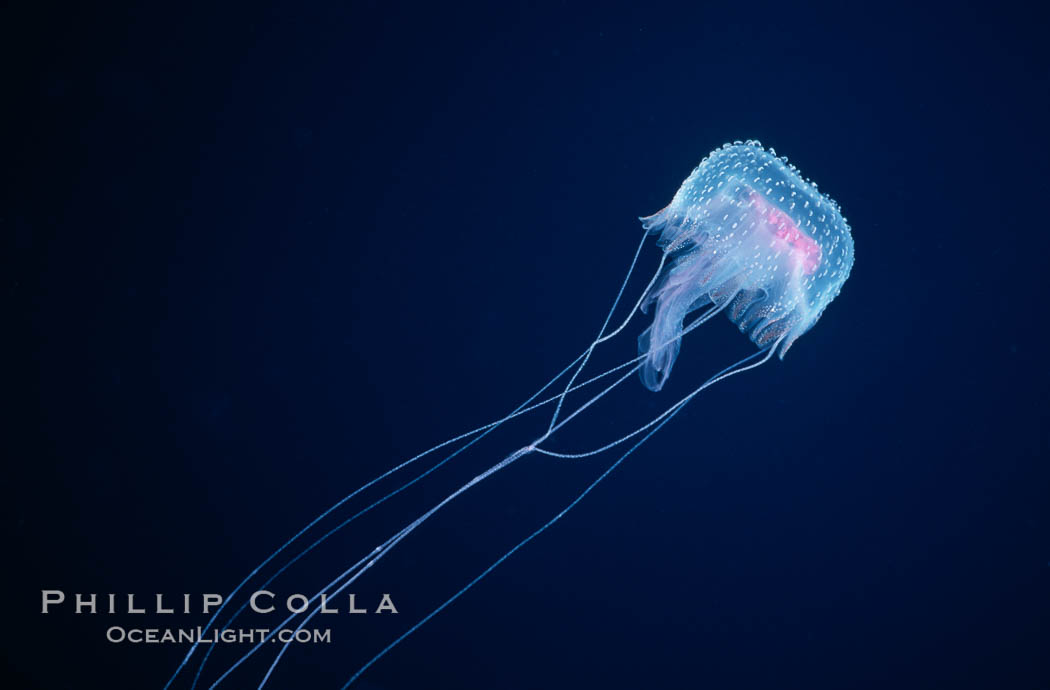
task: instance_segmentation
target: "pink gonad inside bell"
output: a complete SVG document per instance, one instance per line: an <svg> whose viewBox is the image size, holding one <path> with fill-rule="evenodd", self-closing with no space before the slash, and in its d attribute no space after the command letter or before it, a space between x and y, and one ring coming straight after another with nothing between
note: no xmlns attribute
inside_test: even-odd
<svg viewBox="0 0 1050 690"><path fill-rule="evenodd" d="M764 198L761 194L752 189L750 198L762 221L768 226L768 230L773 237L772 246L777 252L787 252L806 275L812 275L820 264L821 256L821 248L815 240L799 228L789 216Z"/></svg>

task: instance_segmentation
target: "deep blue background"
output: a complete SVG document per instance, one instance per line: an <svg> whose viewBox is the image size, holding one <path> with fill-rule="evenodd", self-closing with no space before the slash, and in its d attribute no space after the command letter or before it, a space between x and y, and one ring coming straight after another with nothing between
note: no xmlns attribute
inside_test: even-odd
<svg viewBox="0 0 1050 690"><path fill-rule="evenodd" d="M376 666L361 688L1050 688L1050 446L1046 354L1048 56L1044 21L1020 6L799 8L726 2L656 6L316 4L81 8L35 3L4 10L5 130L3 209L8 397L4 516L7 550L3 651L10 687L160 687L184 648L106 644L107 625L197 625L203 617L39 615L39 589L91 592L223 592L317 512L394 462L510 409L581 351L597 331L641 234L636 217L660 209L706 152L730 139L758 138L790 159L841 203L855 232L856 267L842 294L785 360L723 383L695 402L561 522ZM390 591L402 612L397 619L338 619L332 646L292 650L273 687L338 687L360 664L565 503L616 456L570 464L533 456L483 484L419 531L357 588L363 598ZM276 590L308 593L427 505L539 433L540 418L493 436L288 575ZM653 395L636 382L585 417L556 446L569 451L597 446L645 420L752 347L723 319L688 337L669 389ZM631 356L640 320L594 366ZM651 246L631 287L636 295L659 257ZM229 687L254 687L256 667L232 678Z"/></svg>

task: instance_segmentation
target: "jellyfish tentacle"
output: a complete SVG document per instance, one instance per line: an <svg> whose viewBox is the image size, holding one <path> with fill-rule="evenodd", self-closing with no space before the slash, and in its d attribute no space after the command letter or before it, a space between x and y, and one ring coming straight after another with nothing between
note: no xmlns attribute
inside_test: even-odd
<svg viewBox="0 0 1050 690"><path fill-rule="evenodd" d="M370 555L360 560L336 577L308 600L308 605L313 605L322 595L335 596L343 591L391 550L410 533L440 509L471 487L507 466L521 457L536 450L537 441L516 451L500 462L479 474L373 550ZM210 688L214 688L237 667L251 656L298 614L292 614L280 624L264 639L246 653L220 676ZM622 376L587 402L585 406L595 402L611 390L633 376L642 365L638 363ZM268 678L291 641L284 643L266 676ZM301 622L295 633L321 610L319 604ZM337 583L341 583L334 591L329 592Z"/></svg>
<svg viewBox="0 0 1050 690"><path fill-rule="evenodd" d="M559 408L597 343L593 343L588 349L506 417L455 437L433 447L386 471L345 496L316 517L252 570L226 597L203 628L210 630L228 602L263 568L325 518L363 491L418 460L440 449L476 434L482 434L444 459L429 471L436 469L505 422L536 407L528 407L532 402L582 360L583 364L577 370L558 399ZM635 267L648 234L647 230L643 235L627 273L599 334L601 338L620 301ZM199 645L199 641L193 644L165 685L164 690L169 688L195 653ZM624 322L615 332L620 332L634 315L662 269L666 256L665 254L656 273L643 294ZM209 647L198 668L191 687L196 688L205 663L213 650ZM362 513L426 476L426 472L367 508ZM329 536L331 532L322 537L321 542ZM243 605L234 616L245 609Z"/></svg>
<svg viewBox="0 0 1050 690"><path fill-rule="evenodd" d="M532 402L583 359L585 363L593 346L580 355L546 384L504 418L465 433L441 443L391 468L348 494L317 516L259 564L228 594L204 627L205 631L211 629L228 602L262 569L324 519L359 494L384 479L424 457L440 449L476 434L481 434L426 472L397 489L343 523L336 530L344 526L361 514L369 510L422 478L457 455L505 422L536 407L528 407ZM618 294L602 328L603 333L614 312L634 270L647 234L645 232L640 243ZM195 653L199 645L197 640L191 647L165 685L164 690L169 688ZM197 669L191 688L196 689L205 664L213 649L209 647ZM307 549L308 551L335 532L331 531ZM572 385L571 381L558 399L559 403ZM234 617L244 610L243 604ZM283 572L291 562L277 573ZM305 551L293 560L294 563ZM573 375L573 382L579 371Z"/></svg>
<svg viewBox="0 0 1050 690"><path fill-rule="evenodd" d="M346 495L317 516L262 561L240 582L228 594L202 629L210 630L229 602L264 568L323 520L358 495L381 481L436 451L479 433L481 434L467 444L444 459L441 464L451 459L479 440L505 422L517 416L546 390L567 373L585 356L581 353L577 358L507 416L497 421L459 435L434 446L414 456L377 476ZM196 652L200 644L199 640L194 642L165 685L163 690L168 690ZM191 688L196 688L205 662L213 649L209 647L197 671Z"/></svg>
<svg viewBox="0 0 1050 690"><path fill-rule="evenodd" d="M302 550L269 577L260 587L265 588L307 554L355 520L424 478L468 448L474 442L470 442L431 467L343 521L331 529ZM558 400L560 396L553 396L523 408L500 420L463 435L452 440L459 440L479 431L483 431L503 422L522 415ZM640 361L647 356L643 353L572 387L569 392L579 390L599 380ZM197 687L205 665L214 649L209 645L196 671L192 687ZM220 628L225 630L248 608L249 602L245 601ZM676 338L680 338L707 320L712 314L705 313L684 329ZM637 370L636 366L624 379L628 378ZM538 450L551 456L551 452L537 448ZM235 590L230 596L237 594Z"/></svg>
<svg viewBox="0 0 1050 690"><path fill-rule="evenodd" d="M471 487L525 455L536 450L538 440L514 453L475 477L375 549L370 556L357 562L338 576L319 591L308 601L308 605L313 605L322 595L335 596L343 591L391 550L411 532L445 505ZM298 614L292 614L254 647L243 656L232 666L210 687L213 688L256 651ZM637 372L642 364L638 363L607 387L582 406L588 406L631 377ZM288 641L283 644L263 679L264 684L292 642ZM318 604L298 625L291 637L321 610ZM335 584L340 582L339 587L329 592ZM549 436L550 431L541 438Z"/></svg>
<svg viewBox="0 0 1050 690"><path fill-rule="evenodd" d="M690 400L706 388L726 378L760 366L769 361L776 349L783 341L785 336L781 336L778 340L766 348L766 356L758 362L739 368L741 364L751 359L756 355L751 355L711 378L689 396L672 407L670 413L618 459L607 468L563 509L547 522L506 552L472 580L375 655L353 674L340 690L345 690L373 665L408 637L459 598L511 556L561 519L622 463L629 456L655 434L679 412L683 409Z"/></svg>
<svg viewBox="0 0 1050 690"><path fill-rule="evenodd" d="M237 668L260 648L269 641L297 615L293 613L286 617L281 623L276 626L261 640L228 668L209 686L209 690L216 687L221 683ZM400 532L373 549L364 557L353 565L350 570L358 568L365 564L371 556L388 544L402 532ZM336 583L343 576L341 575L329 583L322 592ZM307 603L311 603L319 597L320 592Z"/></svg>
<svg viewBox="0 0 1050 690"><path fill-rule="evenodd" d="M644 289L634 307L628 314L624 321L613 331L601 337L594 344L600 344L611 339L623 331L632 319L634 315L640 311L643 303L648 296L654 285L658 279L666 263L667 255L663 254L659 263L656 271L645 289Z"/></svg>
<svg viewBox="0 0 1050 690"><path fill-rule="evenodd" d="M728 373L731 369L762 355L766 351L760 350L728 368L724 369L713 377L700 388L689 394L643 426L618 439L593 450L579 453L562 453L548 450L538 447L534 450L540 454L563 459L580 459L594 456L621 444L652 427L668 416L674 414L705 388L709 386L734 372ZM767 352L765 359L755 365L756 366L768 360L770 356Z"/></svg>
<svg viewBox="0 0 1050 690"><path fill-rule="evenodd" d="M537 445L543 442L559 429L591 405L596 402L609 391L613 387L610 387L581 406L560 422L551 428L539 439L533 445ZM690 325L688 330L691 330L710 320L726 308L728 301L725 301L709 310L699 317ZM686 331L682 329L672 340L672 342L679 342Z"/></svg>
<svg viewBox="0 0 1050 690"><path fill-rule="evenodd" d="M566 396L578 376L586 366L596 346L603 340L603 336L616 309L637 263L638 258L650 232L646 229L643 233L625 278L595 340L588 347L581 363L573 374L561 395L548 427L548 432L554 427L560 414ZM622 326L616 330L617 333L625 327L630 319L637 310L660 274L666 260L666 254L662 254L659 266L650 282Z"/></svg>
<svg viewBox="0 0 1050 690"><path fill-rule="evenodd" d="M440 509L469 488L530 452L551 453L538 447L539 440L514 453L468 482L373 550L370 555L360 560L340 574L319 591L307 603L312 606L322 595L335 596L342 592L391 550L410 533ZM638 444L627 453L631 452L685 406L691 399L710 386L728 377L759 366L770 359L783 337L770 346L751 355L712 376L704 384L674 405L640 430L619 441L621 443L651 427L656 427ZM641 365L636 365L622 377L592 398L561 423L566 423L580 411L596 401L635 373ZM258 688L264 686L291 643L285 641ZM222 675L220 681L268 641L269 637L261 641ZM292 635L302 629L320 610L319 604L299 622ZM699 321L711 318L725 307L724 303L698 319ZM271 638L298 614L292 614L269 634ZM758 362L745 366L749 362L764 353L764 357ZM329 593L330 588L341 582L338 588Z"/></svg>
<svg viewBox="0 0 1050 690"><path fill-rule="evenodd" d="M583 357L583 353L578 358L523 403L509 415L497 421L447 440L415 456L384 472L346 495L316 517L255 567L226 597L205 625L203 630L210 630L228 602L240 592L246 584L279 555L300 539L316 525L356 496L393 474L435 451L476 434L481 434L443 460L442 464L472 445L506 421L514 417L565 374ZM198 639L191 647L164 687L167 690L175 680L192 657L200 643ZM210 646L191 687L196 688L203 665L211 651Z"/></svg>
<svg viewBox="0 0 1050 690"><path fill-rule="evenodd" d="M364 557L331 581L327 586L318 592L308 601L308 606L315 602L332 587L345 578L344 582L331 592L331 596L338 595L387 554L399 543L412 532L442 508L466 491L492 475L504 469L514 462L536 449L530 445L515 451L499 462L477 475L371 551ZM242 656L216 680L208 688L213 689L221 683L238 667L249 658L299 614L293 612L251 649ZM300 629L314 615L320 611L320 607L316 607L306 618L296 630ZM285 649L291 642L283 644ZM270 670L276 666L276 659Z"/></svg>
<svg viewBox="0 0 1050 690"><path fill-rule="evenodd" d="M376 548L363 566L360 561L341 575L337 580L347 575L357 567L356 572L330 594L334 597L341 593L413 531L443 507L473 486L506 467L536 449L530 445L516 451L472 479L404 528L380 547ZM300 621L287 642L283 643L279 651L257 688L261 690L267 682L283 656L289 648L294 637L322 608L318 606ZM315 595L311 603L327 591L323 590Z"/></svg>
<svg viewBox="0 0 1050 690"><path fill-rule="evenodd" d="M271 576L266 582L271 582L309 552L354 520L422 479L471 446L504 422L557 400L561 406L567 394L644 359L642 355L595 376L580 384L573 385L597 344L607 341L621 332L629 323L660 275L666 260L664 254L655 273L622 324L609 334L605 332L633 272L646 236L644 234L626 277L595 342L549 382L504 418L452 438L419 454L381 474L349 494L318 516L260 564L227 596L204 628L209 630L228 602L263 568L326 517L357 495L386 478L431 453L476 434L481 434L427 470L390 492L330 530L301 551ZM580 364L569 383L560 395L529 405L533 401L577 364ZM168 688L191 658L199 643L195 642L164 688ZM209 646L195 674L192 687L196 688L212 650ZM636 367L585 405L589 406L636 371ZM698 319L677 336L676 340L720 310L716 309ZM224 630L245 610L247 603L243 603L224 625ZM562 426L556 424L541 440L549 436L553 429ZM582 408L573 413L573 418Z"/></svg>

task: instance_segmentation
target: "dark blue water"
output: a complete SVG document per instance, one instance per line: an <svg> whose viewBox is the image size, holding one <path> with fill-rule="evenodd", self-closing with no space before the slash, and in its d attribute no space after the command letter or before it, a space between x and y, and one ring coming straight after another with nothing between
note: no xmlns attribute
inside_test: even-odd
<svg viewBox="0 0 1050 690"><path fill-rule="evenodd" d="M7 115L3 209L7 363L4 661L8 688L161 687L187 646L107 643L107 627L187 627L203 624L199 595L227 591L271 550L344 494L401 459L507 412L585 349L598 330L641 236L637 217L660 209L706 152L728 140L756 138L787 156L841 204L855 234L856 266L842 293L786 358L713 387L642 447L566 517L371 669L360 688L1050 688L1050 448L1045 321L1050 70L1043 22L1024 6L807 8L732 3L593 7L520 4L65 7L26 4L3 12ZM369 609L390 592L398 615L325 616L332 643L294 646L272 680L274 688L339 687L361 664L556 512L619 456L610 454L575 463L530 455L471 491L417 531L352 589ZM269 588L283 596L316 589L445 494L543 432L543 415L508 426L364 518ZM722 318L689 335L667 390L653 395L634 379L579 419L550 447L568 452L596 447L640 425L754 347ZM193 614L74 614L70 603L42 616L41 591L194 595ZM644 318L596 356L595 373L632 355ZM650 245L627 292L637 296L659 259ZM265 664L252 662L221 687L254 687ZM217 651L212 679L246 647ZM257 613L246 628L277 622Z"/></svg>

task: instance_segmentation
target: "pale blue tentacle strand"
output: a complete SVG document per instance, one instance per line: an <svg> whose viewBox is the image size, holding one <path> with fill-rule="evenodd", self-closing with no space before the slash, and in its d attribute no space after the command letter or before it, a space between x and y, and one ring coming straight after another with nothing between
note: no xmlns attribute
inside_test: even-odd
<svg viewBox="0 0 1050 690"><path fill-rule="evenodd" d="M394 467L368 482L335 503L315 518L272 553L257 566L228 594L204 627L205 631L211 628L228 603L259 571L316 525L355 496L382 480L419 459L439 449L480 432L484 436L506 421L516 416L534 400L583 359L585 363L595 344L592 344L585 353L581 355L505 418L458 436L435 446ZM603 333L611 318L633 272L647 233L644 234L616 298L602 328ZM200 643L198 639L191 647L164 686L164 690L169 688L195 653ZM204 663L211 651L210 647L195 675L192 688L196 688ZM469 444L444 460L442 464L482 437L478 437ZM572 386L571 381L559 398L559 407L564 396ZM627 317L628 321L639 306L636 305L635 310ZM573 377L573 382L579 371ZM627 324L626 320L621 329Z"/></svg>
<svg viewBox="0 0 1050 690"><path fill-rule="evenodd" d="M656 271L648 284L641 294L633 309L628 314L623 323L613 331L600 337L595 341L595 345L600 344L609 340L617 335L624 330L636 313L641 309L643 301L647 298L653 286L660 276L667 259L667 255L663 254L659 263Z"/></svg>
<svg viewBox="0 0 1050 690"><path fill-rule="evenodd" d="M262 583L259 587L264 589L297 562L338 532L363 515L421 480L481 439L485 433L473 440L414 478L380 498L335 526L298 553ZM585 387L622 369L638 362L647 355L643 354L574 386L571 390L575 391ZM559 396L553 396L542 401L526 407L502 420L481 428L490 429L501 423L534 410L558 400ZM197 686L205 665L215 647L210 645L205 652L195 674L192 688ZM250 602L246 600L221 627L222 630L228 629L233 623L248 607Z"/></svg>
<svg viewBox="0 0 1050 690"><path fill-rule="evenodd" d="M391 550L412 531L445 505L469 488L513 462L522 456L535 450L535 443L520 450L476 477L397 533L374 550L370 556L359 561L338 576L319 591L308 601L308 605L312 605L324 595L334 597L343 591L361 575ZM271 632L267 638L261 641L244 655L219 678L211 687L213 688L260 648L297 614L292 614ZM629 371L592 398L585 405L591 404L634 375L641 365L636 363ZM263 680L264 684L292 642L285 642ZM299 625L291 637L321 610L319 604ZM330 588L346 578L337 589L329 593Z"/></svg>
<svg viewBox="0 0 1050 690"><path fill-rule="evenodd" d="M384 479L435 451L480 432L484 432L468 444L444 459L443 464L492 431L500 425L518 414L572 368L584 355L582 354L505 418L455 437L433 447L407 460L376 477L348 494L317 516L259 564L229 593L202 629L209 630L230 601L242 590L247 583L278 556L301 538L316 525L356 496ZM200 644L199 638L187 652L180 664L164 686L165 690L169 688L192 657ZM192 687L196 687L205 661L211 652L210 646L201 666L197 671Z"/></svg>
<svg viewBox="0 0 1050 690"><path fill-rule="evenodd" d="M680 407L688 403L699 391L695 391L684 398L660 415L641 427L618 439L593 450L576 453L563 453L551 451L538 447L534 450L540 454L563 459L581 459L593 456L615 447L640 434L658 423L667 416L674 414ZM733 366L738 366L762 355L764 351L760 350L739 362Z"/></svg>
<svg viewBox="0 0 1050 690"><path fill-rule="evenodd" d="M553 434L599 399L603 395L611 389L611 387L599 395L593 398L578 408L558 424L550 429L539 439L533 444L538 446ZM689 331L714 317L724 309L728 303L728 300L706 312L693 323L690 326ZM681 339L685 332L685 330L674 339L676 341Z"/></svg>
<svg viewBox="0 0 1050 690"><path fill-rule="evenodd" d="M391 550L410 533L435 513L468 489L482 481L486 478L505 468L518 459L533 451L534 447L530 445L515 452L503 460L479 475L443 500L402 530L391 540L362 567L344 583L330 594L334 597L341 593L381 558ZM289 642L285 642L265 674L258 687L261 690L290 646L290 640L321 610L319 605L313 609L298 625L290 637Z"/></svg>
<svg viewBox="0 0 1050 690"><path fill-rule="evenodd" d="M549 432L534 443L482 474L443 501L437 506L375 548L368 556L364 557L324 586L308 600L307 605L313 605L323 596L336 596L385 555L398 543L432 514L466 489L525 454L539 449L535 446L550 436ZM619 385L633 376L640 367L639 361L646 355L641 355L631 360L578 385L573 389L582 387L613 372L634 364L630 370L585 403L557 426L559 428L575 417L584 409L595 403ZM264 639L246 653L221 675L210 687L214 688L257 651L298 615L292 613ZM715 305L699 317L678 335L677 339L714 317L725 308L725 302L720 305ZM262 682L265 683L291 643L284 643ZM319 604L300 622L293 635L304 627L320 610ZM661 418L674 412L688 400L688 398L673 406L648 426L658 423ZM705 385L710 385L732 367L719 373ZM738 366L759 355L760 351L733 366ZM328 592L340 582L338 589Z"/></svg>
<svg viewBox="0 0 1050 690"><path fill-rule="evenodd" d="M374 550L375 557L363 559L348 569L311 598L310 604L318 600L322 594L326 594L333 584L346 577L351 577L332 593L332 597L339 594L362 574L366 570L372 566L379 558L387 553L413 529L454 496L462 492L461 489L429 512L422 518L411 524L400 532L396 534ZM659 428L668 419L673 416L694 397L706 388L727 377L758 366L770 359L774 350L780 341L777 341L774 345L764 351L759 351L728 367L712 377L699 388L675 404L645 427L643 429L655 426ZM585 407L598 400L624 380L632 376L637 369L637 366L626 375L594 397L580 408ZM285 643L268 670L263 682L265 683L291 643ZM305 626L321 609L318 605L298 626L293 633L293 635ZM518 452L522 454L539 450L535 443ZM746 366L742 366L759 356L763 354L765 352L765 356L760 362ZM282 627L296 615L294 614L278 627ZM719 310L715 308L709 316L713 316ZM263 640L256 647L261 647L267 640ZM364 560L368 560L368 564L362 567ZM244 658L255 652L254 648ZM489 471L482 476L487 476L493 472ZM478 477L470 483L477 483ZM636 435L640 431L628 436ZM571 417L564 420L567 422ZM511 461L518 458L514 457Z"/></svg>
<svg viewBox="0 0 1050 690"><path fill-rule="evenodd" d="M362 574L388 553L411 532L441 508L468 489L516 460L522 456L535 450L535 444L530 444L474 478L393 536L375 548L372 552L336 577L308 600L308 605L312 605L324 595L335 596L342 592ZM250 657L297 615L292 613L265 638L247 652L220 676L210 687L214 688L234 670ZM584 406L592 404L635 374L641 365L636 363L629 371L589 400ZM267 679L291 643L285 642L267 673ZM291 637L321 610L319 604L298 626ZM339 582L339 587L332 592L328 591Z"/></svg>
<svg viewBox="0 0 1050 690"><path fill-rule="evenodd" d="M676 415L695 396L711 385L728 377L757 367L767 362L783 340L783 336L767 348L766 356L759 362L737 369L740 364L753 358L753 355L714 376L694 392L672 407L672 411L580 493L563 509L551 519L501 556L471 581L384 648L358 669L341 688L345 690L373 665L399 644L460 597L516 552L560 520L627 458Z"/></svg>
<svg viewBox="0 0 1050 690"><path fill-rule="evenodd" d="M295 563L330 537L361 516L431 473L484 436L483 434L405 484L390 492L330 530L301 551L259 586L265 588ZM644 353L572 387L569 392L576 391L629 366L636 364L648 355ZM527 413L558 400L562 395L557 395L523 408L502 420L489 424L474 431L489 429L505 421ZM677 338L682 337L717 313L720 309L714 307L690 324ZM197 686L204 667L214 648L209 645L194 676L193 688ZM247 608L250 602L244 602L232 616L223 624L222 629L227 629ZM636 366L625 376L618 380L614 386L628 378L637 370ZM321 592L325 592L341 579L342 575L324 588ZM609 336L621 330L626 323ZM362 559L355 567L364 562ZM553 454L548 451L542 451L547 454Z"/></svg>
<svg viewBox="0 0 1050 690"><path fill-rule="evenodd" d="M336 583L345 578L345 582L332 592L332 596L338 595L389 552L401 541L443 507L472 487L534 450L531 445L516 451L472 479L375 548L367 555L330 582L327 586L309 600L307 604L313 604ZM282 629L298 614L293 613L288 617L220 676L209 688L215 688L224 680L241 664L249 658ZM319 607L311 613L310 617L319 611Z"/></svg>
<svg viewBox="0 0 1050 690"><path fill-rule="evenodd" d="M586 357L586 355L581 355L556 377L513 412L505 418L458 437L432 449L429 452L443 446L466 437L473 433L484 431L482 435L475 439L440 462L436 465L392 492L372 504L345 521L321 537L299 554L267 580L267 584L277 577L307 552L314 548L333 534L367 511L418 481L470 446L500 424L519 415L535 409L556 399L560 402L564 397L566 392L576 390L585 386L616 371L636 363L645 357L642 354L629 361L594 377L582 383L575 386L569 385L564 392L560 395L530 406L529 403L537 397L558 379L565 374L568 369L576 365L581 359ZM321 594L325 594L328 590L343 578L350 576L350 579L341 586L335 593L337 593L341 591L375 563L376 561L384 555L413 530L420 523L415 523L401 532L395 535L389 540L375 549L374 552L376 556L368 561L367 565L361 566L367 558L360 561L351 568L338 577L321 590L309 603L313 603ZM628 315L623 323L614 331L603 337L599 336L599 341L607 340L623 330L640 306L645 295L648 293L659 274L660 270L659 268L635 306ZM588 406L607 393L632 375L637 369L636 365L625 375L604 390L583 406L584 407ZM713 309L703 315L675 338L681 338L686 333L706 321L712 316L720 311L722 308L711 308ZM249 656L251 656L259 648L258 646L249 652L225 672L212 686L213 687L226 677ZM424 455L422 454L385 474L373 481L373 483L397 470ZM210 654L210 647L194 679L195 687L199 679L204 663ZM246 608L247 604L243 604L240 608L226 624L227 627L236 616ZM274 663L274 668L276 663L283 655L288 645L282 648L282 649ZM307 619L308 621L320 608L314 610ZM616 307L615 302L609 315L611 316ZM300 630L305 623L304 620L296 630ZM358 493L368 487L366 486L358 490ZM581 410L577 410L572 416L574 417ZM351 574L360 567L360 571L351 575ZM634 262L632 262L631 271L634 269ZM421 519L428 518L431 512ZM578 370L574 376L578 375L580 370ZM563 422L563 424L569 420L566 418ZM496 466L501 469L504 465ZM594 344L593 343L590 349L593 350ZM605 327L603 326L602 333L604 333ZM288 620L294 618L293 614ZM284 624L278 627L278 629L282 628ZM330 512L336 507L334 507L327 512Z"/></svg>
<svg viewBox="0 0 1050 690"><path fill-rule="evenodd" d="M586 366L597 344L603 341L603 336L625 290L630 277L633 273L639 256L650 231L645 230L639 243L626 276L609 312L606 317L596 338L587 349L582 361L569 381L561 395L549 425L548 432L554 427L560 413L566 395L580 373ZM666 254L662 254L659 266L653 277L625 322L616 332L622 330L639 307L660 274L666 259Z"/></svg>

